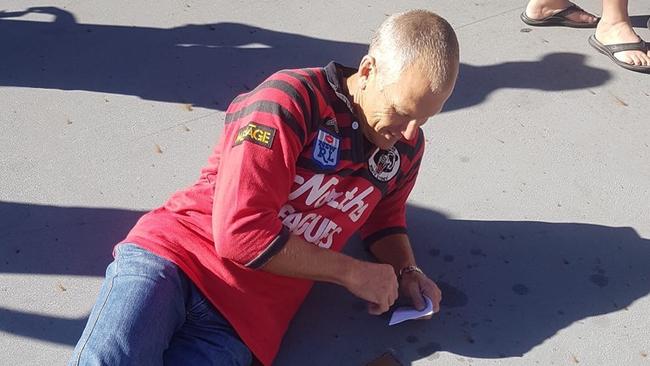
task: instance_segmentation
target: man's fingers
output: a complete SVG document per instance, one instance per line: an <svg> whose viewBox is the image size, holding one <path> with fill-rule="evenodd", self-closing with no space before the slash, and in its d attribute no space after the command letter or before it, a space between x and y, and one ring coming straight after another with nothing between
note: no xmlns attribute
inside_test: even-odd
<svg viewBox="0 0 650 366"><path fill-rule="evenodd" d="M414 284L413 285L409 287L409 294L412 300L413 304L413 305L417 310L421 310L425 308L426 305L424 300L422 296L422 293L420 289L420 285Z"/></svg>
<svg viewBox="0 0 650 366"><path fill-rule="evenodd" d="M369 302L368 305L367 309L369 314L374 315L380 315L387 311L389 308L389 306L377 304L375 303Z"/></svg>
<svg viewBox="0 0 650 366"><path fill-rule="evenodd" d="M434 313L435 313L439 312L440 308L440 303L442 299L442 294L439 288L434 284L430 285L432 286L427 286L423 289L423 293L432 300L433 308Z"/></svg>

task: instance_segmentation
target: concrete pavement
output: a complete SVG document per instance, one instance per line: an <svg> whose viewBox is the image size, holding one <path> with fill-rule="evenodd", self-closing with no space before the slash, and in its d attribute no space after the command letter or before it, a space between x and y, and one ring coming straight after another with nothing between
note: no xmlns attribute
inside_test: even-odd
<svg viewBox="0 0 650 366"><path fill-rule="evenodd" d="M78 1L0 1L0 203L0 350L0 365L64 364L79 336L99 288L112 248L142 213L161 204L174 191L193 182L221 131L225 108L234 96L253 87L269 74L283 68L324 65L332 59L354 66L365 50L372 31L390 13L413 8L428 8L441 14L455 26L461 45L461 73L455 93L443 112L426 123L427 150L409 208L412 239L420 265L443 287L443 310L434 319L387 327L388 317L366 315L363 303L337 286L318 284L291 326L277 360L278 365L362 365L389 350L405 365L650 365L650 137L650 76L620 69L586 43L591 30L528 27L519 20L525 1L463 1L343 2L114 1L109 4ZM629 8L638 33L650 42L650 31L646 28L650 7L647 2L633 1ZM578 4L598 13L600 2L588 0ZM354 240L347 251L358 256L365 255Z"/></svg>

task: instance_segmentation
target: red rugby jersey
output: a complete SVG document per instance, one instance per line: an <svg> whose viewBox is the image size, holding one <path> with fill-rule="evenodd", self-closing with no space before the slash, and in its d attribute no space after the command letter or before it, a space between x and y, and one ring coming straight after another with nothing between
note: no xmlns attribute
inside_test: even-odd
<svg viewBox="0 0 650 366"><path fill-rule="evenodd" d="M225 130L196 183L172 195L164 205L144 215L123 242L132 242L177 264L221 313L226 317L256 357L266 366L272 363L290 321L312 286L312 281L275 275L258 269L285 245L291 232L322 248L340 251L352 234L358 230L367 244L390 234L406 232L405 207L407 197L415 182L424 147L422 130L413 141L402 140L389 150L378 150L364 137L342 88L343 79L356 71L331 62L326 68L284 70L274 74L252 91L237 97L227 109Z"/></svg>

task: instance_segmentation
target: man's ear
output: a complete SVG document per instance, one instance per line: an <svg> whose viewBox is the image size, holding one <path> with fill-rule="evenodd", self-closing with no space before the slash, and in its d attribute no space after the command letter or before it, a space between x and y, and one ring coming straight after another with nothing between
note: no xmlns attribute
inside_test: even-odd
<svg viewBox="0 0 650 366"><path fill-rule="evenodd" d="M359 65L359 77L366 79L373 73L377 73L377 64L376 66L375 58L369 55L365 55L361 60L361 62Z"/></svg>
<svg viewBox="0 0 650 366"><path fill-rule="evenodd" d="M375 58L369 55L365 55L361 60L359 67L359 77L361 82L365 84L370 76L376 73L376 62Z"/></svg>

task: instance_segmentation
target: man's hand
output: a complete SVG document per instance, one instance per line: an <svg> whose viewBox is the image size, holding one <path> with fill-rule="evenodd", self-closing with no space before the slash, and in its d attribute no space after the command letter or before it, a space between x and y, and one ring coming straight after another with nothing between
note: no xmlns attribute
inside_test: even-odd
<svg viewBox="0 0 650 366"><path fill-rule="evenodd" d="M435 283L424 274L416 271L404 273L400 281L400 292L405 296L411 298L414 307L419 310L422 310L426 305L422 295L425 295L430 298L433 304L433 312L436 313L440 310L440 304L442 297L441 291Z"/></svg>
<svg viewBox="0 0 650 366"><path fill-rule="evenodd" d="M373 315L379 315L387 311L393 304L398 296L398 284L397 277L392 266L387 264L380 264L361 261L357 261L351 270L347 280L343 285L353 294L368 302L368 312Z"/></svg>

